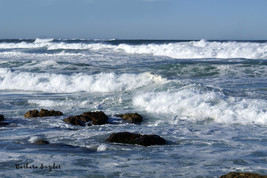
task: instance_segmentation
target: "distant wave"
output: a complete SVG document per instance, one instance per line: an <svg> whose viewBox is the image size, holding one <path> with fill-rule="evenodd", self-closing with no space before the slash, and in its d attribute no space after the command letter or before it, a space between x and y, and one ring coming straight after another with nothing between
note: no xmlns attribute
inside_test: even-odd
<svg viewBox="0 0 267 178"><path fill-rule="evenodd" d="M234 58L257 59L267 59L267 42L249 42L227 41L208 41L204 40L196 41L166 41L126 40L117 40L113 39L109 40L84 40L86 41L78 40L70 40L40 39L36 39L32 42L30 41L8 42L4 41L0 42L0 50L21 49L37 49L39 48L46 49L48 53L52 50L80 50L98 52L104 52L112 53L116 52L123 53L141 55L166 56L167 57L179 59L224 58L222 59Z"/></svg>

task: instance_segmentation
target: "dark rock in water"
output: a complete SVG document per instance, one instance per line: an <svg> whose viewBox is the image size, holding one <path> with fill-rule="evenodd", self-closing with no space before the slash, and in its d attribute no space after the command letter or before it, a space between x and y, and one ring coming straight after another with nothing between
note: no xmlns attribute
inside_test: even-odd
<svg viewBox="0 0 267 178"><path fill-rule="evenodd" d="M143 135L126 132L118 132L120 133L115 133L111 134L107 140L106 141L110 142L121 143L132 144L136 144L145 146L158 145L162 145L166 144L166 140L161 137L157 135Z"/></svg>
<svg viewBox="0 0 267 178"><path fill-rule="evenodd" d="M86 112L81 115L73 116L66 118L62 121L64 121L70 124L75 125L85 126L86 121L87 122L91 122L92 124L96 125L100 125L107 124L108 122L108 118L104 112L100 111L96 111L94 112ZM90 123L88 124L91 125Z"/></svg>
<svg viewBox="0 0 267 178"><path fill-rule="evenodd" d="M88 119L89 121L88 117L82 115L78 115L76 116L72 116L64 119L63 121L72 125L76 125L85 126L85 121L86 123Z"/></svg>
<svg viewBox="0 0 267 178"><path fill-rule="evenodd" d="M105 140L109 142L122 143L131 144L135 144L135 142L134 141L142 136L143 135L137 134L126 132L118 132L120 133L115 133L111 134L107 140Z"/></svg>
<svg viewBox="0 0 267 178"><path fill-rule="evenodd" d="M45 109L41 109L38 115L39 115L39 117L54 116L59 116L63 115L63 113L59 111L51 110L49 111Z"/></svg>
<svg viewBox="0 0 267 178"><path fill-rule="evenodd" d="M94 112L86 112L81 115L89 117L89 120L95 125L102 125L107 123L108 119L107 115L103 112L101 111L98 111Z"/></svg>
<svg viewBox="0 0 267 178"><path fill-rule="evenodd" d="M4 120L4 116L2 115L0 115L0 121L3 121Z"/></svg>
<svg viewBox="0 0 267 178"><path fill-rule="evenodd" d="M136 144L143 145L143 146L158 145L162 145L166 144L165 138L164 140L162 137L161 137L157 135L142 135L141 137L136 140Z"/></svg>
<svg viewBox="0 0 267 178"><path fill-rule="evenodd" d="M25 118L38 117L39 111L37 110L30 110L26 112L24 116Z"/></svg>
<svg viewBox="0 0 267 178"><path fill-rule="evenodd" d="M3 122L1 122L5 120L3 115L0 115L0 126L4 126L9 125L9 123Z"/></svg>
<svg viewBox="0 0 267 178"><path fill-rule="evenodd" d="M138 124L138 123L142 122L143 119L142 116L137 113L127 113L123 115L117 115L122 118L126 121L130 123Z"/></svg>
<svg viewBox="0 0 267 178"><path fill-rule="evenodd" d="M45 140L43 140L41 139L36 141L32 144L41 145L49 144L49 142Z"/></svg>
<svg viewBox="0 0 267 178"><path fill-rule="evenodd" d="M220 178L267 178L267 175L260 175L252 173L242 173L233 172L229 173L225 175L220 176Z"/></svg>
<svg viewBox="0 0 267 178"><path fill-rule="evenodd" d="M50 111L45 109L41 109L39 113L39 111L35 109L36 110L29 110L29 111L25 113L24 117L27 118L43 117L52 116L59 116L63 115L63 113L59 111L51 110Z"/></svg>
<svg viewBox="0 0 267 178"><path fill-rule="evenodd" d="M5 122L0 122L0 126L5 126L10 124Z"/></svg>

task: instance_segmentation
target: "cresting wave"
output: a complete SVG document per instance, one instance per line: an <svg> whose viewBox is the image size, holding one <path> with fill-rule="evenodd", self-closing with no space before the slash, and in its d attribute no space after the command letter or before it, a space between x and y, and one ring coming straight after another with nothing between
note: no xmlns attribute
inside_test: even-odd
<svg viewBox="0 0 267 178"><path fill-rule="evenodd" d="M247 42L229 41L225 42L221 41L208 41L204 40L196 41L183 41L177 42L169 41L153 42L153 41L144 43L144 45L140 39L140 43L136 44L129 40L125 42L124 41L114 40L111 41L107 40L99 41L93 40L89 41L77 40L70 41L47 39L37 39L32 42L27 41L13 42L0 42L0 49L5 50L12 49L16 50L21 49L40 49L38 48L46 49L48 52L52 50L83 50L93 52L91 51L100 52L98 51L104 52L103 51L112 53L115 52L121 52L131 54L143 54L159 56L163 56L180 59L221 58L235 58L258 59L267 59L267 42Z"/></svg>
<svg viewBox="0 0 267 178"><path fill-rule="evenodd" d="M143 109L150 113L169 115L171 117L175 117L173 120L163 121L171 124L175 124L180 120L201 121L209 119L213 119L215 122L224 123L257 124L267 124L267 113L266 106L267 104L265 100L247 99L243 99L232 97L227 97L221 93L217 92L202 92L196 89L184 89L172 91L154 92L150 92L138 95L134 97L133 102L134 105Z"/></svg>
<svg viewBox="0 0 267 178"><path fill-rule="evenodd" d="M98 73L100 74L90 75L80 73L68 75L58 74L40 73L18 72L14 72L8 69L0 68L0 89L19 90L40 91L45 92L58 93L62 93L79 92L83 91L88 92L114 92L118 91L131 90L152 84L156 82L161 82L166 80L160 76L154 75L150 73L132 74Z"/></svg>

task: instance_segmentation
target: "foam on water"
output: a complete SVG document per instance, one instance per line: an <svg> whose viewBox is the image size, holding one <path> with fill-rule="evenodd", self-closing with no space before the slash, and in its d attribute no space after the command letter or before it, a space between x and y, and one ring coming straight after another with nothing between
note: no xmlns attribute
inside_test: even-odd
<svg viewBox="0 0 267 178"><path fill-rule="evenodd" d="M143 54L159 56L165 56L173 58L185 59L204 58L235 58L258 59L267 59L267 43L247 42L234 42L236 41L228 42L213 42L202 40L198 41L180 42L168 42L159 44L155 43L137 45L129 44L119 44L115 45L111 44L107 44L101 41L92 43L81 42L79 43L67 43L63 41L55 42L51 39L36 39L33 43L25 42L25 41L17 43L0 43L0 49L28 49L45 48L48 50L86 50L98 52L102 52L105 51L111 53L117 52L121 52L133 54Z"/></svg>
<svg viewBox="0 0 267 178"><path fill-rule="evenodd" d="M227 97L221 93L212 91L210 92L202 92L196 89L182 89L180 90L172 91L154 92L150 92L138 95L139 96L134 97L133 102L134 105L143 109L150 113L167 115L170 117L176 116L174 120L169 120L166 122L171 122L171 124L175 124L177 121L181 120L200 121L208 119L212 119L216 122L223 123L230 123L253 124L267 124L267 112L266 108L267 102L264 100L248 99L244 99L232 97Z"/></svg>
<svg viewBox="0 0 267 178"><path fill-rule="evenodd" d="M120 75L113 73L101 73L93 75L88 75L83 73L79 73L70 75L57 74L41 73L17 72L14 72L9 69L0 68L0 89L19 90L39 91L55 93L65 93L86 91L87 92L114 92L118 91L131 90L152 84L152 83L164 81L162 77L149 73L133 74L120 74Z"/></svg>
<svg viewBox="0 0 267 178"><path fill-rule="evenodd" d="M162 56L166 56L174 58L184 59L203 58L237 58L260 59L267 59L267 43L260 43L238 42L210 42L203 40L200 41L184 42L175 43L159 44L137 45L135 46L124 44L119 45L118 48L123 50L129 53L146 54Z"/></svg>

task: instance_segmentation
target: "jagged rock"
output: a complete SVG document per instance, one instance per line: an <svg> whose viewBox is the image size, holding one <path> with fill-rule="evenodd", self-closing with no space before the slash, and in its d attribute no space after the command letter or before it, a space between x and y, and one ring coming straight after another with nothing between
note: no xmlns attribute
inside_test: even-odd
<svg viewBox="0 0 267 178"><path fill-rule="evenodd" d="M161 137L157 135L143 135L126 132L118 132L120 133L115 133L111 134L107 140L106 141L110 142L121 143L132 144L136 144L145 146L158 145L162 145L166 144L166 140Z"/></svg>
<svg viewBox="0 0 267 178"><path fill-rule="evenodd" d="M63 115L63 113L59 111L51 110L49 111L45 109L41 109L38 115L39 115L39 117L54 116L59 116Z"/></svg>
<svg viewBox="0 0 267 178"><path fill-rule="evenodd" d="M64 119L63 121L64 121L70 124L75 125L85 126L86 121L87 122L90 122L89 125L93 124L96 125L100 125L107 124L108 122L108 118L104 112L100 111L97 111L93 112L86 112L81 115L72 116Z"/></svg>
<svg viewBox="0 0 267 178"><path fill-rule="evenodd" d="M220 178L267 178L267 175L260 175L253 173L242 173L233 172L229 173L225 175L220 176Z"/></svg>
<svg viewBox="0 0 267 178"><path fill-rule="evenodd" d="M52 116L59 116L63 115L63 113L59 111L51 110L50 111L45 109L41 109L39 113L39 111L35 109L36 110L29 110L29 111L25 113L24 117L27 118L43 117Z"/></svg>
<svg viewBox="0 0 267 178"><path fill-rule="evenodd" d="M131 123L137 124L141 122L142 122L143 119L142 116L137 113L126 113L123 115L117 115L120 117L126 121L126 122Z"/></svg>
<svg viewBox="0 0 267 178"><path fill-rule="evenodd" d="M32 144L41 145L49 144L49 142L45 140L39 139L41 140L37 140Z"/></svg>
<svg viewBox="0 0 267 178"><path fill-rule="evenodd" d="M89 117L81 115L76 115L78 116L71 116L67 118L66 117L63 121L72 125L76 125L85 126L85 123L89 121Z"/></svg>
<svg viewBox="0 0 267 178"><path fill-rule="evenodd" d="M0 115L0 121L3 121L4 120L4 116L2 115Z"/></svg>
<svg viewBox="0 0 267 178"><path fill-rule="evenodd" d="M26 118L38 117L39 111L37 110L31 110L27 111L24 115L25 119Z"/></svg>

